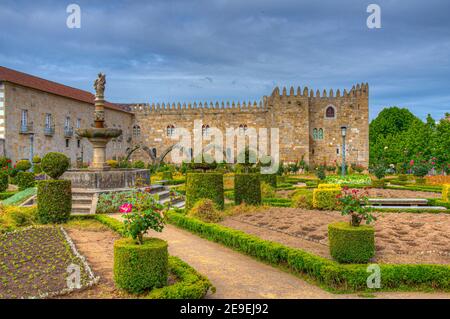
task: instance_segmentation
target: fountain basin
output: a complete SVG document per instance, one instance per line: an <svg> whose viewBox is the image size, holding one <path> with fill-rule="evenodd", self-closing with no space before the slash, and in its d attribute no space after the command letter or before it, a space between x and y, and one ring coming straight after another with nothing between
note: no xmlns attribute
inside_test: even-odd
<svg viewBox="0 0 450 319"><path fill-rule="evenodd" d="M62 179L69 180L72 182L72 188L83 189L97 189L99 190L132 188L138 186L143 186L150 185L150 172L146 169L111 169L107 170L85 169L71 169L62 174Z"/></svg>
<svg viewBox="0 0 450 319"><path fill-rule="evenodd" d="M82 128L75 130L76 134L80 137L85 137L89 139L93 138L108 139L114 138L119 136L123 134L121 129L111 128L88 128L84 129Z"/></svg>

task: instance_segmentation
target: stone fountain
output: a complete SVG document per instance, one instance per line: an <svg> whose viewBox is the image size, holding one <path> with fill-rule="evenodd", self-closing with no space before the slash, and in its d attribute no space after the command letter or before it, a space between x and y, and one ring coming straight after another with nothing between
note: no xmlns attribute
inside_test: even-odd
<svg viewBox="0 0 450 319"><path fill-rule="evenodd" d="M105 110L104 112L105 101L104 94L106 82L105 75L100 73L94 83L95 95L95 101L94 124L92 128L81 128L76 130L76 134L80 137L87 138L93 147L93 156L91 164L88 169L71 169L62 175L63 179L71 180L72 184L73 204L73 212L78 213L95 213L96 199L100 193L122 191L138 186L150 185L150 175L148 170L144 169L119 169L109 167L106 162L106 145L112 138L116 138L122 135L122 130L113 128L107 128L105 124Z"/></svg>

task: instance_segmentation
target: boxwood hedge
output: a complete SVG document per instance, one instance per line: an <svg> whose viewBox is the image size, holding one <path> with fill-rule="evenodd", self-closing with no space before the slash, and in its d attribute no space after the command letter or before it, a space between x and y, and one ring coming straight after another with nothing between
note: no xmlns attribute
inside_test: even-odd
<svg viewBox="0 0 450 319"><path fill-rule="evenodd" d="M122 238L114 242L114 280L116 285L120 288L130 293L140 293L167 285L168 273L168 245L166 241L156 238L145 238L143 245L138 245L132 238Z"/></svg>
<svg viewBox="0 0 450 319"><path fill-rule="evenodd" d="M374 227L363 225L356 227L350 225L346 222L339 222L337 223L328 224L328 233L330 252L331 256L340 263L366 263L373 257L375 252L374 233Z"/></svg>
<svg viewBox="0 0 450 319"><path fill-rule="evenodd" d="M243 232L215 224L210 224L173 212L168 212L167 216L170 223L178 227L183 228L211 241L217 242L253 257L272 264L287 267L292 273L305 275L331 290L344 292L369 290L366 281L369 274L367 270L367 264L340 264L336 262L296 248L287 247L281 244L261 239ZM381 271L381 290L416 289L435 289L450 291L450 265L404 264L379 264Z"/></svg>
<svg viewBox="0 0 450 319"><path fill-rule="evenodd" d="M70 216L72 208L72 203L71 182L67 180L43 180L45 181L38 181L37 194L38 218L41 223L62 223L67 221Z"/></svg>
<svg viewBox="0 0 450 319"><path fill-rule="evenodd" d="M244 203L251 205L256 205L261 204L261 191L260 178L261 174L255 173L247 173L243 174L235 174L234 184L234 188L235 204L238 205Z"/></svg>
<svg viewBox="0 0 450 319"><path fill-rule="evenodd" d="M219 209L224 209L224 197L223 174L214 172L215 173L188 173L186 179L186 209L188 210L192 208L198 200L205 198L210 199L216 204Z"/></svg>
<svg viewBox="0 0 450 319"><path fill-rule="evenodd" d="M17 185L19 188L19 190L24 190L31 187L34 187L35 183L35 177L34 173L30 172L22 172L22 171L18 173L16 179Z"/></svg>
<svg viewBox="0 0 450 319"><path fill-rule="evenodd" d="M277 187L277 175L275 174L260 174L260 180L261 182L265 182L272 186L273 187Z"/></svg>
<svg viewBox="0 0 450 319"><path fill-rule="evenodd" d="M0 192L4 192L8 189L9 183L9 176L7 171L5 170L0 170Z"/></svg>

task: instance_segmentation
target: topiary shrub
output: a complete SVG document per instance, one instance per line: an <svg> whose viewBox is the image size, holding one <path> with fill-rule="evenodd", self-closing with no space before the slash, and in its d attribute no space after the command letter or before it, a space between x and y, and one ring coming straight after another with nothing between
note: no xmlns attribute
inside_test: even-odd
<svg viewBox="0 0 450 319"><path fill-rule="evenodd" d="M186 209L188 210L192 208L198 200L205 198L210 199L215 203L218 209L222 210L224 207L224 200L223 177L223 173L187 173L186 182Z"/></svg>
<svg viewBox="0 0 450 319"><path fill-rule="evenodd" d="M42 168L40 163L35 164L33 165L33 169L32 170L34 174L41 174L42 172Z"/></svg>
<svg viewBox="0 0 450 319"><path fill-rule="evenodd" d="M337 210L340 206L336 197L341 193L341 189L339 185L327 187L322 187L319 184L319 188L313 190L313 207L318 209L327 210Z"/></svg>
<svg viewBox="0 0 450 319"><path fill-rule="evenodd" d="M137 245L133 239L129 238L125 238L114 241L114 279L116 286L130 293L140 293L167 285L168 273L168 257L167 242L156 238L145 238L142 245Z"/></svg>
<svg viewBox="0 0 450 319"><path fill-rule="evenodd" d="M70 166L70 160L65 154L56 152L50 152L43 157L41 163L42 170L49 176L54 179L58 179Z"/></svg>
<svg viewBox="0 0 450 319"><path fill-rule="evenodd" d="M328 225L328 231L330 251L332 257L337 261L341 263L366 263L375 255L374 227L362 225L357 227L354 227L345 222L340 222Z"/></svg>
<svg viewBox="0 0 450 319"><path fill-rule="evenodd" d="M36 155L34 156L33 156L32 160L33 164L37 164L41 163L41 159L42 160L40 156Z"/></svg>
<svg viewBox="0 0 450 319"><path fill-rule="evenodd" d="M442 190L442 200L445 202L450 202L450 184L444 184Z"/></svg>
<svg viewBox="0 0 450 319"><path fill-rule="evenodd" d="M297 208L312 209L313 207L313 192L308 190L302 190L294 193L292 197L292 207Z"/></svg>
<svg viewBox="0 0 450 319"><path fill-rule="evenodd" d="M262 198L274 198L276 195L275 189L269 184L265 182L261 182L261 194Z"/></svg>
<svg viewBox="0 0 450 319"><path fill-rule="evenodd" d="M277 175L275 174L261 174L260 177L260 181L268 184L275 188L277 187Z"/></svg>
<svg viewBox="0 0 450 319"><path fill-rule="evenodd" d="M209 199L201 199L195 203L194 207L188 212L188 216L197 218L205 222L211 223L215 223L220 222L223 218L222 214L217 209L213 201Z"/></svg>
<svg viewBox="0 0 450 319"><path fill-rule="evenodd" d="M9 176L7 171L5 170L0 170L0 192L4 192L8 189L9 183Z"/></svg>
<svg viewBox="0 0 450 319"><path fill-rule="evenodd" d="M234 186L235 204L238 205L242 203L253 205L257 205L261 204L261 195L260 174L254 173L249 173L245 174L235 174Z"/></svg>
<svg viewBox="0 0 450 319"><path fill-rule="evenodd" d="M72 207L72 203L71 182L66 180L45 180L45 181L38 181L37 194L38 218L41 223L62 223L68 221Z"/></svg>
<svg viewBox="0 0 450 319"><path fill-rule="evenodd" d="M31 164L29 160L20 160L16 162L15 166L16 170L21 171L26 171L30 169L32 165Z"/></svg>
<svg viewBox="0 0 450 319"><path fill-rule="evenodd" d="M30 172L22 172L22 171L17 174L16 181L20 191L35 186L35 177L34 173Z"/></svg>

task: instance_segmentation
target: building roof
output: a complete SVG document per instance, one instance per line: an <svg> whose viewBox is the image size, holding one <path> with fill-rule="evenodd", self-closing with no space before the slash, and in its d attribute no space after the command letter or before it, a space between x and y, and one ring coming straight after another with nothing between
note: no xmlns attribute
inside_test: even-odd
<svg viewBox="0 0 450 319"><path fill-rule="evenodd" d="M91 104L94 104L95 95L90 92L74 88L58 83L24 73L1 66L0 67L0 81L4 81L46 92L72 99ZM125 112L130 112L131 108L122 105L105 101L105 107L108 108Z"/></svg>

